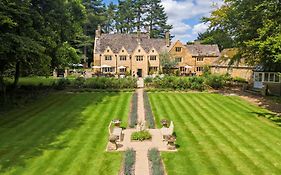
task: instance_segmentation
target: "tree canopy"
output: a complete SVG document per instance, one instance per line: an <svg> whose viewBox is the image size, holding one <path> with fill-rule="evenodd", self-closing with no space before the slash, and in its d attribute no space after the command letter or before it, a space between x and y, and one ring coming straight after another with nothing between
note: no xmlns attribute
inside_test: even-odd
<svg viewBox="0 0 281 175"><path fill-rule="evenodd" d="M273 64L281 63L281 17L280 19L281 11L281 1L279 0L224 0L224 5L212 12L210 17L204 18L203 21L211 23L209 30L220 30L224 31L233 39L235 43L239 48L239 54L246 59L249 64L262 64L266 66L275 65Z"/></svg>

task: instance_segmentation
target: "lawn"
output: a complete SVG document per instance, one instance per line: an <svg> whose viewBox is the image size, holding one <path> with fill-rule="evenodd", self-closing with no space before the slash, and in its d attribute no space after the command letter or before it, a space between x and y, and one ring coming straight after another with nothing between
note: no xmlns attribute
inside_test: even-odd
<svg viewBox="0 0 281 175"><path fill-rule="evenodd" d="M108 138L108 131L107 127L112 119L119 118L123 120L123 126L127 126L127 121L131 97L132 93L72 93L59 92L49 96L23 108L15 110L0 116L0 174L16 174L31 175L46 174L50 175L55 174L63 175L82 174L98 175L103 174L108 175L117 174L120 168L122 160L122 153L107 153L105 150Z"/></svg>
<svg viewBox="0 0 281 175"><path fill-rule="evenodd" d="M257 113L269 113L265 110L254 106L234 96L223 96L218 94L198 93L148 93L158 128L161 119L166 118L173 120L177 137L177 141L180 150L176 153L161 153L168 175L178 175L180 174L197 175L219 174L223 175L234 174L253 175L281 174L281 128L264 118L258 117Z"/></svg>

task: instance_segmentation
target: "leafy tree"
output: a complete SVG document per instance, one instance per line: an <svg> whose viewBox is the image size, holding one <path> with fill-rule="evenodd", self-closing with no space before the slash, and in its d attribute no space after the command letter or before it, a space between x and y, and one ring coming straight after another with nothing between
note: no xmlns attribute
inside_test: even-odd
<svg viewBox="0 0 281 175"><path fill-rule="evenodd" d="M203 44L218 44L220 50L222 51L223 49L230 48L234 47L234 41L231 37L226 31L219 29L210 29L203 33L199 33L197 39L199 41Z"/></svg>
<svg viewBox="0 0 281 175"><path fill-rule="evenodd" d="M280 40L281 36L281 17L280 19L281 11L281 2L277 0L266 0L268 1L260 0L224 0L225 4L221 7L213 12L209 18L204 18L204 21L209 21L211 24L211 28L220 29L225 31L231 35L236 43L240 48L239 52L241 56L247 58L247 62L250 64L258 64L260 63L270 67L270 66L281 62L281 44Z"/></svg>
<svg viewBox="0 0 281 175"><path fill-rule="evenodd" d="M169 53L170 52L165 51L165 52L160 53L159 58L160 58L160 62L163 69L163 73L167 74L171 74L173 73L173 69L176 68L176 67L178 63L175 61L174 56Z"/></svg>

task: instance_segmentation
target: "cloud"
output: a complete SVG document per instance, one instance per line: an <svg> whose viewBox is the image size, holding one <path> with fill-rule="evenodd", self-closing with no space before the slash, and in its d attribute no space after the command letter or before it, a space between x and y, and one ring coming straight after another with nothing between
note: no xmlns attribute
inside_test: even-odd
<svg viewBox="0 0 281 175"><path fill-rule="evenodd" d="M186 21L191 20L197 19L204 16L209 16L210 12L214 9L213 5L217 3L218 7L222 4L222 0L183 0L179 1L175 0L162 0L162 3L168 16L168 24L173 25L173 29L171 31L172 34L175 35L175 40L181 39L184 42L188 40L190 40L195 39L198 33L196 32L200 31L201 32L204 28L206 31L206 25L204 25L200 23L195 25L191 27Z"/></svg>
<svg viewBox="0 0 281 175"><path fill-rule="evenodd" d="M209 23L200 23L195 25L194 24L192 31L193 34L196 34L203 33L208 29L209 25Z"/></svg>

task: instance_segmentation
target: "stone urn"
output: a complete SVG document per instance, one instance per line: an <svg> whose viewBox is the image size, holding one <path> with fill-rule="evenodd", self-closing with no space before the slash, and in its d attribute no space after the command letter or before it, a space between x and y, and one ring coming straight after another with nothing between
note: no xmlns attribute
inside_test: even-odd
<svg viewBox="0 0 281 175"><path fill-rule="evenodd" d="M113 123L115 127L120 127L121 121L120 119L116 119L112 120L112 122Z"/></svg>
<svg viewBox="0 0 281 175"><path fill-rule="evenodd" d="M172 135L168 136L167 137L167 146L169 150L175 150L176 148L176 143L175 145L176 139L176 137Z"/></svg>
<svg viewBox="0 0 281 175"><path fill-rule="evenodd" d="M117 142L118 138L117 136L113 135L112 134L109 138L109 145L108 149L111 150L117 150L118 146Z"/></svg>
<svg viewBox="0 0 281 175"><path fill-rule="evenodd" d="M167 119L163 119L160 121L162 126L164 127L168 127L168 125L169 121Z"/></svg>

